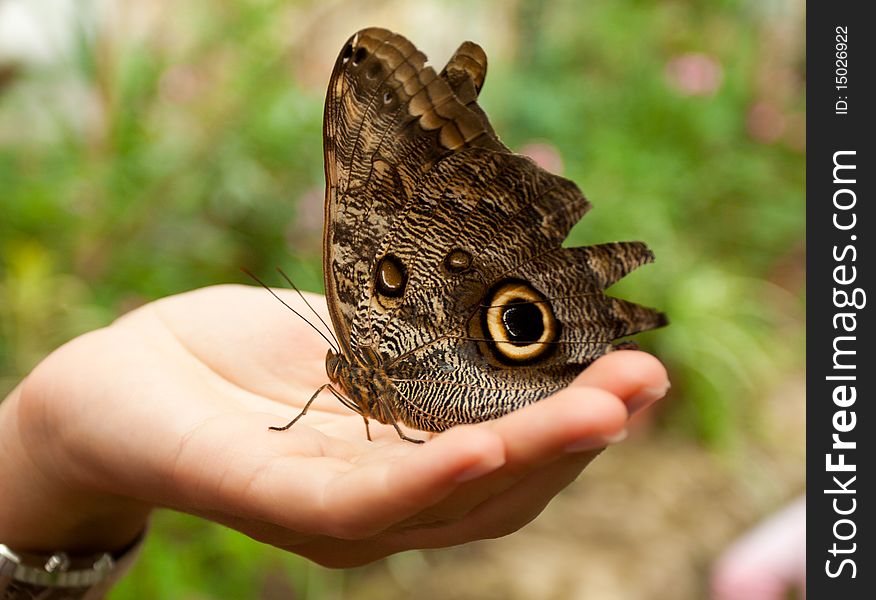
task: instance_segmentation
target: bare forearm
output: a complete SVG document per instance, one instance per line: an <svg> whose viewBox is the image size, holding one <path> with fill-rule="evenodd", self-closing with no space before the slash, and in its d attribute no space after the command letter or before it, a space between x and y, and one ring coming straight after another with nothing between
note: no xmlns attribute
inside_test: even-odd
<svg viewBox="0 0 876 600"><path fill-rule="evenodd" d="M0 504L0 542L17 549L48 552L62 550L74 553L113 550L127 546L142 530L150 509L137 502L116 497L110 494L82 488L60 477L48 465L40 464L33 457L46 455L45 448L28 448L26 444L51 444L61 437L36 440L27 434L28 418L22 418L22 386L18 386L0 406L0 486L2 493Z"/></svg>

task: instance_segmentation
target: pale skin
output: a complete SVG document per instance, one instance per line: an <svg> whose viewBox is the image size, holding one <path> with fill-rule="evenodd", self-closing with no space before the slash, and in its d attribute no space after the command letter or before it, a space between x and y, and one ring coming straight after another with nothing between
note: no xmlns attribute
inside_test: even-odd
<svg viewBox="0 0 876 600"><path fill-rule="evenodd" d="M494 421L457 427L438 435L406 430L412 436L429 440L424 445L401 441L393 427L371 421L372 442L367 441L362 419L325 391L302 419L285 433L267 430L294 417L316 388L327 381L324 366L327 343L261 288L229 285L206 288L156 301L124 316L109 327L83 335L50 354L0 405L0 479L4 490L0 510L0 541L13 548L47 551L91 552L123 548L141 533L153 508L164 507L199 515L237 529L254 538L334 567L356 566L406 549L443 547L512 533L533 519L559 491L571 483L605 446L622 438L629 416L663 396L669 385L665 369L653 356L637 351L615 351L593 363L567 390ZM293 291L277 290L283 299L306 316L309 311ZM306 297L326 318L325 299L310 293Z"/></svg>

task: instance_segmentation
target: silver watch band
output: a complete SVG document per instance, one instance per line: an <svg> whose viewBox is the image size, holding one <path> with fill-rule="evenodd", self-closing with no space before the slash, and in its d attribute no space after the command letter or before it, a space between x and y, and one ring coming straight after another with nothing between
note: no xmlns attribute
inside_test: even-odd
<svg viewBox="0 0 876 600"><path fill-rule="evenodd" d="M133 562L142 543L143 534L127 547L114 555L106 552L87 556L71 556L63 552L48 554L39 554L15 551L0 543L0 600L86 600L103 597L109 588Z"/></svg>

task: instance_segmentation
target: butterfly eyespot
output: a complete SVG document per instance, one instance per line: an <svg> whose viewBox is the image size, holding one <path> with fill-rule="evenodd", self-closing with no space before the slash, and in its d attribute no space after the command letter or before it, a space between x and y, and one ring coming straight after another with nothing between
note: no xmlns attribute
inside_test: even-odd
<svg viewBox="0 0 876 600"><path fill-rule="evenodd" d="M364 47L359 47L355 52L352 57L352 66L358 66L363 62L367 56L368 52Z"/></svg>
<svg viewBox="0 0 876 600"><path fill-rule="evenodd" d="M349 60L353 53L352 45L348 43L344 47L341 55L342 63L346 63Z"/></svg>
<svg viewBox="0 0 876 600"><path fill-rule="evenodd" d="M539 340L543 334L545 329L541 311L536 305L522 301L512 301L501 310L501 321L509 341L515 344L528 344Z"/></svg>
<svg viewBox="0 0 876 600"><path fill-rule="evenodd" d="M394 97L392 93L393 92L386 90L383 95L383 100L384 104L389 104L393 101Z"/></svg>
<svg viewBox="0 0 876 600"><path fill-rule="evenodd" d="M394 298L402 297L407 281L407 273L405 267L398 258L392 255L386 255L378 262L375 274L375 286L378 292L383 296Z"/></svg>
<svg viewBox="0 0 876 600"><path fill-rule="evenodd" d="M443 263L445 267L450 273L457 274L467 271L471 266L472 258L470 253L458 248L450 251L446 256Z"/></svg>
<svg viewBox="0 0 876 600"><path fill-rule="evenodd" d="M383 68L379 62L374 62L368 69L366 72L366 78L370 79L374 79L379 76Z"/></svg>
<svg viewBox="0 0 876 600"><path fill-rule="evenodd" d="M553 313L552 307L545 297L527 283L516 280L502 282L487 296L487 300L483 313L483 330L489 340L492 351L500 361L514 363L528 363L544 358L552 351L559 336L560 326Z"/></svg>

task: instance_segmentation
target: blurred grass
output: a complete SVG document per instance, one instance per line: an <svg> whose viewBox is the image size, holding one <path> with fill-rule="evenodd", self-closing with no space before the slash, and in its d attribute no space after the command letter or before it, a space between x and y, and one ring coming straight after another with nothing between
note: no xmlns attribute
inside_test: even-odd
<svg viewBox="0 0 876 600"><path fill-rule="evenodd" d="M758 404L786 372L802 368L803 151L799 128L804 109L801 37L792 2L661 2L625 1L482 3L468 19L466 2L422 3L425 16L444 15L444 20L417 19L418 12L389 2L332 3L229 0L168 5L148 11L132 0L103 24L79 17L70 51L51 61L0 64L0 389L3 394L51 349L145 301L200 286L244 279L240 266L265 275L281 264L304 289L321 289L320 245L322 174L321 115L325 81L337 49L352 31L366 25L388 25L418 42L418 33L458 44L457 22L497 43L496 51L484 40L492 64L481 101L503 140L514 149L536 139L550 142L564 159L565 175L579 184L596 208L573 231L569 245L642 238L654 249L658 261L618 284L612 292L666 310L672 326L639 338L668 364L675 386L661 419L667 427L718 446L733 444L742 429L758 430ZM291 557L280 557L235 533L179 515L160 515L142 561L112 597L249 597L253 590L294 590L294 597L321 598L339 596L343 579ZM667 76L667 63L690 52L707 56L720 69L720 86L711 94L686 94ZM779 133L760 132L753 116L762 105L773 108ZM195 558L178 562L181 550Z"/></svg>
<svg viewBox="0 0 876 600"><path fill-rule="evenodd" d="M115 587L111 595L114 600L148 598L289 598L307 600L342 597L345 580L343 572L324 569L292 554L278 552L271 547L254 542L240 533L180 514L162 510L153 520L153 530L148 537L134 570Z"/></svg>

